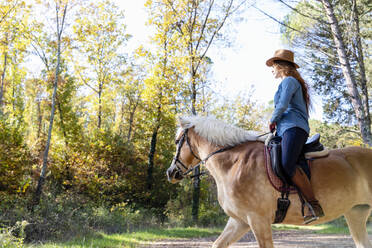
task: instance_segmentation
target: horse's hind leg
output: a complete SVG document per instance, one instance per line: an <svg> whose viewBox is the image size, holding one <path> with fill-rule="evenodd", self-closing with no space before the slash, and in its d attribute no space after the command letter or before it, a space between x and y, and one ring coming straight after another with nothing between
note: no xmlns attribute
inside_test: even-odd
<svg viewBox="0 0 372 248"><path fill-rule="evenodd" d="M369 216L371 212L371 207L368 205L358 205L356 206L355 206L350 210L346 213L344 215L346 219L349 229L354 241L357 248L372 248L372 246L368 238L368 234L366 228L366 223Z"/></svg>

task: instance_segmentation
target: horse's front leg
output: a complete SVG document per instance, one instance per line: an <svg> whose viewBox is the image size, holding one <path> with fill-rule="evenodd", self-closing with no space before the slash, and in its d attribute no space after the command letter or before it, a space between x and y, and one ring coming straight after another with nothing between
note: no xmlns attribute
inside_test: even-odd
<svg viewBox="0 0 372 248"><path fill-rule="evenodd" d="M271 225L271 218L270 218L256 214L252 214L248 216L248 222L251 227L252 230L260 248L273 248L272 232Z"/></svg>
<svg viewBox="0 0 372 248"><path fill-rule="evenodd" d="M241 238L244 234L250 230L250 228L248 224L242 222L231 217L230 217L223 231L218 238L214 243L212 247L215 248L223 248L227 247Z"/></svg>

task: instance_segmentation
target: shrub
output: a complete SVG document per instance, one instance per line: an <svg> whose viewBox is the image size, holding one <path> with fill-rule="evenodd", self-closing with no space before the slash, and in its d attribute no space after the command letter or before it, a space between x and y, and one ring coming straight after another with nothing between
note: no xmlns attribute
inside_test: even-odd
<svg viewBox="0 0 372 248"><path fill-rule="evenodd" d="M0 154L0 191L10 194L24 193L30 185L31 181L31 168L35 161L24 142L21 132L17 127L5 122L4 120L0 119L0 150L2 151Z"/></svg>
<svg viewBox="0 0 372 248"><path fill-rule="evenodd" d="M25 227L29 224L25 221L21 221L23 222L17 222L15 226L11 227L4 228L0 228L0 247L5 248L19 248L23 247L24 233L24 231ZM17 237L14 233L18 233Z"/></svg>
<svg viewBox="0 0 372 248"><path fill-rule="evenodd" d="M212 205L201 204L199 211L199 225L206 227L212 226L214 227L218 226L222 226L226 224L228 217L223 211L221 207L218 205L210 206Z"/></svg>
<svg viewBox="0 0 372 248"><path fill-rule="evenodd" d="M84 236L100 231L107 233L116 233L131 232L140 229L151 227L159 226L160 220L156 217L154 210L135 207L125 203L121 203L113 205L106 204L96 204L85 196L62 194L57 197L50 193L44 195L41 200L39 205L35 207L32 213L27 207L27 201L12 197L0 195L0 226L7 226L5 227L18 226L19 220L26 220L29 224L23 227L22 232L13 228L11 233L16 235L11 238L7 234L7 240L12 240L13 243L18 242L14 237L18 237L22 233L21 237L27 242L43 241L48 240L66 240L78 236ZM5 231L10 229L2 229L2 237L4 236Z"/></svg>

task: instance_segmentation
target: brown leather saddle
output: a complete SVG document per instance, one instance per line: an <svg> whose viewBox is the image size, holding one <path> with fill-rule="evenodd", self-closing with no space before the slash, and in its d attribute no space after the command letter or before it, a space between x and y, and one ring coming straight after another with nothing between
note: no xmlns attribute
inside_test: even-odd
<svg viewBox="0 0 372 248"><path fill-rule="evenodd" d="M281 163L281 137L275 135L267 144L265 150L267 163L266 164L267 168L267 172L271 183L281 194L281 198L278 198L276 215L274 223L281 223L285 217L290 204L290 200L288 199L288 195L292 193L298 193L303 206L302 207L302 214L304 211L304 200L302 196L293 184L290 179L285 173ZM313 157L318 157L327 156L329 152L325 152L324 146L320 142L320 134L316 134L309 138L304 146L303 151L299 158L298 163L299 167L305 172L309 179L311 178L310 162L314 159L308 156L305 156L305 154L312 154ZM280 180L274 179L276 178L269 174L272 173Z"/></svg>
<svg viewBox="0 0 372 248"><path fill-rule="evenodd" d="M272 170L274 171L275 175L279 177L283 182L285 184L289 185L293 185L290 179L285 173L281 163L281 137L276 136L270 140L267 147L270 157ZM324 146L320 142L320 134L316 134L309 138L304 146L303 151L298 160L298 164L306 174L310 180L311 174L309 162L310 159L305 159L305 154L308 153L319 152L324 150Z"/></svg>

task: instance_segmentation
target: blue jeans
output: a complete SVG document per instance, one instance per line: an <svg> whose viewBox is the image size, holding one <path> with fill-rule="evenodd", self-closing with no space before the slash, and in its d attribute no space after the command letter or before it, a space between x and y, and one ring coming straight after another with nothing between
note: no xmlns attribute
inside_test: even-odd
<svg viewBox="0 0 372 248"><path fill-rule="evenodd" d="M288 177L292 178L295 172L297 165L305 160L303 156L304 156L302 151L305 143L306 143L308 137L308 133L302 129L298 127L294 127L285 131L282 136L282 140L281 144L282 148L282 165Z"/></svg>

